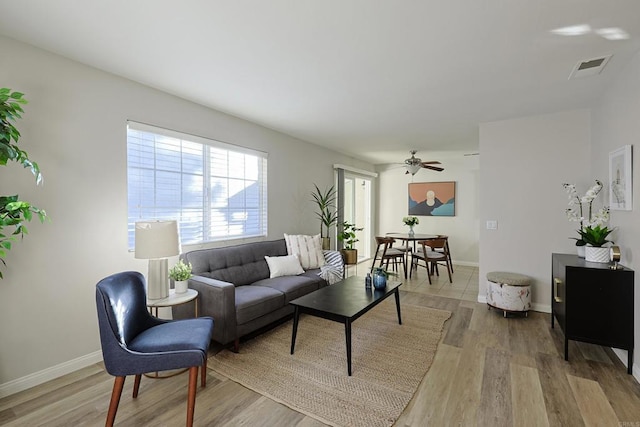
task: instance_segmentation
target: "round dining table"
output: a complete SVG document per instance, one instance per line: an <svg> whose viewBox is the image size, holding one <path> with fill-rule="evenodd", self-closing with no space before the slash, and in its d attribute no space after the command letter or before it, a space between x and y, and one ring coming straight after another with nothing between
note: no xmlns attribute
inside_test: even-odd
<svg viewBox="0 0 640 427"><path fill-rule="evenodd" d="M391 237L395 239L403 241L405 244L405 265L409 266L409 254L411 251L409 247L410 242L414 242L414 250L415 248L415 242L424 240L435 239L439 237L438 235L430 234L422 234L416 233L412 234L408 233L388 233L384 236ZM405 268L405 280L408 276L408 268Z"/></svg>

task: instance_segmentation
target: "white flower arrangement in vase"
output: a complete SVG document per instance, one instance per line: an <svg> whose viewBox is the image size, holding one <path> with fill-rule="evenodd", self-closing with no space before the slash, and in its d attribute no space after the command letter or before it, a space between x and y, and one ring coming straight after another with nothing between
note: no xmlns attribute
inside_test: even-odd
<svg viewBox="0 0 640 427"><path fill-rule="evenodd" d="M403 219L403 223L408 226L412 227L418 224L419 224L419 219L415 216L405 216Z"/></svg>
<svg viewBox="0 0 640 427"><path fill-rule="evenodd" d="M601 181L595 180L596 184L587 191L584 196L578 196L575 184L562 184L569 198L568 207L565 212L569 221L580 222L580 229L577 231L580 237L575 239L580 255L580 248L584 248L586 244L590 247L599 248L610 241L605 238L614 230L607 227L610 211L608 206L604 206L594 214L592 204L600 192L603 186Z"/></svg>
<svg viewBox="0 0 640 427"><path fill-rule="evenodd" d="M418 224L419 224L419 219L415 216L405 216L403 219L403 223L408 226L409 226L409 235L413 236L414 232L413 227Z"/></svg>

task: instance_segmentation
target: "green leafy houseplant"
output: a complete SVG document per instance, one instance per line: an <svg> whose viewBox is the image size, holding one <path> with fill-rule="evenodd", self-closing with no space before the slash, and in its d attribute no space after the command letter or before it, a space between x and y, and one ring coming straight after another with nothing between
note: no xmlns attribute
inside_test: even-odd
<svg viewBox="0 0 640 427"><path fill-rule="evenodd" d="M29 169L35 177L37 186L42 182L42 176L38 164L30 160L27 152L20 149L17 144L20 137L20 133L13 123L24 113L21 106L27 103L22 93L13 91L7 88L0 88L0 166L6 166L9 161L14 161ZM17 236L23 237L28 231L24 223L32 220L34 213L43 223L46 218L46 212L25 201L20 200L18 194L9 196L0 196L0 260L6 267L6 256ZM0 279L4 278L0 270Z"/></svg>
<svg viewBox="0 0 640 427"><path fill-rule="evenodd" d="M356 231L362 231L364 228L359 228L355 226L356 225L347 222L342 223L342 230L338 234L337 239L343 242L345 249L349 250L353 250L355 243L360 240L356 237Z"/></svg>
<svg viewBox="0 0 640 427"><path fill-rule="evenodd" d="M337 212L335 207L336 193L334 186L332 186L324 191L321 191L318 186L314 184L315 189L312 193L312 197L318 208L316 215L320 220L320 233L321 237L328 237L330 227L337 222ZM324 233L324 229L326 226L326 236Z"/></svg>
<svg viewBox="0 0 640 427"><path fill-rule="evenodd" d="M192 267L191 263L186 264L181 260L179 260L178 263L169 270L169 276L172 280L177 281L184 281L189 279L192 275Z"/></svg>
<svg viewBox="0 0 640 427"><path fill-rule="evenodd" d="M605 244L610 242L613 243L613 241L607 240L607 236L615 229L610 229L606 226L602 227L599 225L592 227L588 226L583 228L582 230L578 230L582 240L587 244L593 247L601 247Z"/></svg>

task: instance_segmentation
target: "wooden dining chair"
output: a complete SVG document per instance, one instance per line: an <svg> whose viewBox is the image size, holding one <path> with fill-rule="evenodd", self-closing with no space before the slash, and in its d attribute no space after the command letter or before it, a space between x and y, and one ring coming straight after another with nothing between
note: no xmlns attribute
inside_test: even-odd
<svg viewBox="0 0 640 427"><path fill-rule="evenodd" d="M386 266L387 270L392 262L393 270L397 272L398 268L398 265L402 265L405 274L406 270L405 252L398 248L392 247L396 240L392 238L384 236L377 236L375 237L377 245L376 251L371 266L371 272L376 267L376 263L379 261L378 267Z"/></svg>
<svg viewBox="0 0 640 427"><path fill-rule="evenodd" d="M446 252L442 250L435 249L433 249L438 251L445 252L447 255L448 260L450 268L452 273L454 272L449 243L448 236L446 235L438 235L438 239L439 238L445 239L445 244Z"/></svg>
<svg viewBox="0 0 640 427"><path fill-rule="evenodd" d="M434 252L444 255L444 259L439 259L432 262L432 275L434 270L435 270L436 275L439 275L438 264L446 266L450 282L452 283L452 279L453 269L447 245L447 239L439 238L427 240L426 246L428 246Z"/></svg>
<svg viewBox="0 0 640 427"><path fill-rule="evenodd" d="M429 283L432 284L431 276L435 273L439 275L437 268L438 262L444 262L447 268L450 283L452 283L452 278L446 253L433 250L434 247L441 248L446 246L444 239L430 239L428 240L422 240L418 242L419 246L419 250L415 251L412 255L412 261L410 269L410 278L412 275L413 270L420 266L425 267L428 275Z"/></svg>

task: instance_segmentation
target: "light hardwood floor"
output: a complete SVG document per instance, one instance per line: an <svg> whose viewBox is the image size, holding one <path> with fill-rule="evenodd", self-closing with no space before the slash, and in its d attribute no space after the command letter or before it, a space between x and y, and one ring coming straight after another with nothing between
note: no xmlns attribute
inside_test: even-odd
<svg viewBox="0 0 640 427"><path fill-rule="evenodd" d="M476 268L456 266L452 285L444 274L429 285L424 269L403 285L402 304L413 304L450 310L454 314L447 323L434 361L413 399L396 422L396 426L614 426L640 427L640 386L610 349L570 341L570 362L565 362L562 356L563 338L558 328L551 330L549 314L531 312L528 318L517 316L503 318L502 313L477 302L478 272ZM0 426L104 426L113 379L105 373L100 363L0 400ZM324 426L320 422L290 409L219 375L210 369L206 388L197 390L195 426ZM127 379L116 420L118 426L184 426L186 410L187 376L183 374L167 379L158 380L143 378L138 399L131 399L132 378ZM359 265L360 274L366 273L367 266Z"/></svg>

